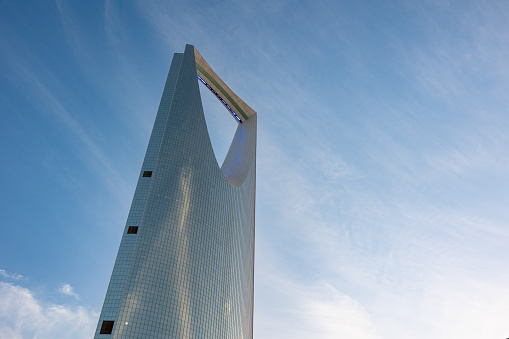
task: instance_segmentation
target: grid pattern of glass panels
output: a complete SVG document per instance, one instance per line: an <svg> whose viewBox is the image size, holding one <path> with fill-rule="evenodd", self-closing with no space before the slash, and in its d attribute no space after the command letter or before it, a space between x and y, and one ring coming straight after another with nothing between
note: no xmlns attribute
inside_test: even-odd
<svg viewBox="0 0 509 339"><path fill-rule="evenodd" d="M234 187L228 183L216 161L208 134L198 87L193 46L187 44L185 54L175 54L171 66L124 232L96 332L95 338L197 338L252 339L254 243L255 167L254 151L248 175L242 185ZM113 334L99 333L103 321L114 321ZM127 234L128 226L138 225L137 234ZM152 171L152 177L143 177L144 171Z"/></svg>

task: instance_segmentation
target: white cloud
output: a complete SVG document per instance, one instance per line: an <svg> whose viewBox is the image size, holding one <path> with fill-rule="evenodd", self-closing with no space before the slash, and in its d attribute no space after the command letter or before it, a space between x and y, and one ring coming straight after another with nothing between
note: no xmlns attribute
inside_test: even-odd
<svg viewBox="0 0 509 339"><path fill-rule="evenodd" d="M18 280L23 278L23 276L15 273L9 273L6 271L2 269L0 269L0 276L6 278L11 279Z"/></svg>
<svg viewBox="0 0 509 339"><path fill-rule="evenodd" d="M79 296L74 292L73 288L70 284L64 283L63 283L58 291L69 296L72 296L76 298L77 299L79 299Z"/></svg>
<svg viewBox="0 0 509 339"><path fill-rule="evenodd" d="M257 206L257 258L255 331L258 337L269 338L407 338L475 338L502 337L508 333L507 318L507 256L504 251L504 241L507 237L507 213L495 215L476 203L492 201L495 207L501 201L491 197L451 195L454 204L446 204L448 191L436 191L422 183L422 177L429 172L438 175L443 169L433 166L420 168L408 158L415 172L399 177L399 170L388 167L387 173L397 177L386 190L378 192L368 185L374 182L373 175L358 163L350 164L342 160L341 154L316 143L300 155L298 162L270 136L260 143L266 152L259 152L266 162L261 162L258 188L265 200ZM496 162L494 154L506 146L499 138L488 138L481 134L464 133L460 143L481 144L487 153L480 152L471 159L458 157L458 170L452 173L462 173L472 166L490 174L494 167L505 168L504 162ZM461 176L451 174L447 183L454 189L461 188L464 182ZM499 135L499 128L490 123L492 135ZM443 182L431 175L426 183ZM492 162L473 161L477 156ZM498 124L505 127L505 120L499 119ZM330 282L317 285L316 280ZM446 144L452 147L455 143L450 141ZM404 147L395 141L395 146Z"/></svg>
<svg viewBox="0 0 509 339"><path fill-rule="evenodd" d="M308 285L300 284L274 276L270 277L271 285L279 300L273 303L271 309L260 313L260 319L255 318L257 324L255 337L270 338L292 338L297 339L301 338L312 339L316 338L325 339L331 338L356 339L374 339L379 337L367 311L359 302L339 291L329 283L321 283Z"/></svg>
<svg viewBox="0 0 509 339"><path fill-rule="evenodd" d="M327 283L323 283L301 291L302 298L296 310L298 316L309 329L308 335L300 337L313 338L350 338L354 339L363 338L379 338L372 324L368 313L361 304L352 298L346 295L341 293L331 285Z"/></svg>
<svg viewBox="0 0 509 339"><path fill-rule="evenodd" d="M91 338L93 335L98 317L97 313L88 311L82 307L71 307L59 305L47 305L36 299L31 291L23 287L8 283L0 282L0 339L7 339L35 338L39 339L68 338L72 339Z"/></svg>
<svg viewBox="0 0 509 339"><path fill-rule="evenodd" d="M298 310L301 317L305 319L310 326L315 338L378 338L368 313L357 301L348 296L341 293L329 284L323 284L314 287L308 292Z"/></svg>

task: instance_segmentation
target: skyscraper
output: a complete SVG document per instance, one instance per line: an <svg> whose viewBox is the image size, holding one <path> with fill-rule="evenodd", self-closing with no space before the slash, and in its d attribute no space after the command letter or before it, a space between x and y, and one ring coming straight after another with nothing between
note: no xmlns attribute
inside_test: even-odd
<svg viewBox="0 0 509 339"><path fill-rule="evenodd" d="M95 339L110 338L215 338L252 339L253 297L254 240L255 179L256 173L256 112L241 100L216 74L192 45L186 45L184 53L174 54L140 174L95 335ZM221 102L239 125L221 168L217 163L207 130L199 89L199 82L207 87Z"/></svg>

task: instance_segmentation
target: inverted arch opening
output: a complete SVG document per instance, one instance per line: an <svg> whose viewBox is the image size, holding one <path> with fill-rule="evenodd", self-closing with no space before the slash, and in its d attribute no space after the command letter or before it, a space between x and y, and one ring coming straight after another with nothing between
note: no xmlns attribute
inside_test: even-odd
<svg viewBox="0 0 509 339"><path fill-rule="evenodd" d="M224 131L233 129L225 129L223 125L218 128L212 127L220 120L224 124L228 124L226 119L220 118L221 114L217 112L211 117L212 110L208 108L203 110L210 113L205 115L207 127L213 150L217 163L222 163L221 170L230 185L237 187L243 184L251 169L255 164L257 119L255 111L250 107L229 88L220 78L197 51L194 47L197 76L197 80L204 86L199 86L200 90L200 95L203 102L210 102L210 96L204 95L204 90L213 94L212 98L220 101L223 106L231 113L237 126L235 133L231 140L230 133ZM231 141L229 148L225 147L229 139ZM225 148L228 150L222 161ZM215 107L209 103L207 103L207 107ZM186 48L194 46L188 45Z"/></svg>
<svg viewBox="0 0 509 339"><path fill-rule="evenodd" d="M221 168L222 173L230 184L235 187L239 187L243 184L251 169L254 168L255 163L257 124L257 116L255 115L243 123L238 125L237 130L233 139L231 145Z"/></svg>
<svg viewBox="0 0 509 339"><path fill-rule="evenodd" d="M224 107L205 86L199 84L200 93L208 131L214 153L219 167L221 167L223 163L227 153L236 131L238 124L227 111L226 112Z"/></svg>

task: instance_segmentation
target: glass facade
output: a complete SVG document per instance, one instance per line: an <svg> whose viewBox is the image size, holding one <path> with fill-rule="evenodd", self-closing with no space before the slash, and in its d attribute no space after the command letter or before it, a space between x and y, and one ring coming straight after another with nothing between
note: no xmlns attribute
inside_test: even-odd
<svg viewBox="0 0 509 339"><path fill-rule="evenodd" d="M256 128L256 115L238 124L237 130L223 165L219 168L209 138L199 91L194 46L187 45L184 53L175 53L169 72L132 203L95 335L95 339L118 338L195 338L252 339L253 295Z"/></svg>

